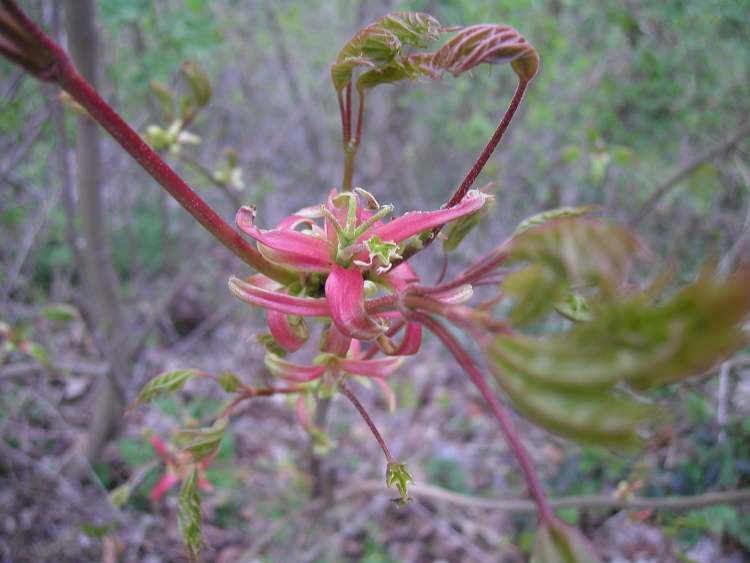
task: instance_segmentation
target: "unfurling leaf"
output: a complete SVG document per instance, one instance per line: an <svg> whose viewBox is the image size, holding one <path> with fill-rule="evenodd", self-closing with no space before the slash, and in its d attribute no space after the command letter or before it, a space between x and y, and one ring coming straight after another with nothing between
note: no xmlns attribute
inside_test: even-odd
<svg viewBox="0 0 750 563"><path fill-rule="evenodd" d="M513 325L524 325L537 320L550 311L563 296L566 289L565 283L556 272L542 264L535 263L505 276L501 285L501 290L504 295L514 300L515 304L509 315L509 319Z"/></svg>
<svg viewBox="0 0 750 563"><path fill-rule="evenodd" d="M226 430L228 422L228 417L221 417L210 427L197 430L183 430L180 435L180 438L188 442L181 448L191 453L194 462L200 462L213 454L218 448Z"/></svg>
<svg viewBox="0 0 750 563"><path fill-rule="evenodd" d="M593 285L606 294L613 294L618 291L628 272L633 256L639 248L639 242L626 227L609 221L588 219L558 219L526 230L511 239L507 249L509 263L525 261L542 265L549 269L569 286L586 288Z"/></svg>
<svg viewBox="0 0 750 563"><path fill-rule="evenodd" d="M563 334L541 337L518 335L496 337L491 346L494 352L515 369L542 384L578 388L609 388L621 382L640 389L691 376L708 368L745 344L747 338L741 329L741 322L750 314L750 271L745 271L721 281L705 276L660 303L654 304L643 293L629 295L616 302L594 300L591 305L591 321L574 326Z"/></svg>
<svg viewBox="0 0 750 563"><path fill-rule="evenodd" d="M396 487L400 495L399 503L402 504L406 503L410 501L407 491L407 483L414 483L413 478L406 468L406 464L399 462L392 462L387 464L386 477L386 485Z"/></svg>
<svg viewBox="0 0 750 563"><path fill-rule="evenodd" d="M528 82L535 76L539 66L539 57L535 50L518 31L508 26L492 24L481 24L461 28L456 35L435 53L433 59L433 66L442 70L446 70L456 76L468 71L481 64L496 64L509 63L521 81Z"/></svg>
<svg viewBox="0 0 750 563"><path fill-rule="evenodd" d="M581 205L583 206L564 207L548 210L531 216L523 220L517 227L513 233L514 237L532 228L555 220L572 218L585 216L600 209L598 205Z"/></svg>
<svg viewBox="0 0 750 563"><path fill-rule="evenodd" d="M415 58L403 52L404 46L423 48L430 42L437 39L441 24L430 15L414 12L402 12L390 14L370 24L361 30L341 49L331 70L333 85L337 92L341 92L351 80L354 69L358 67L369 69L358 82L357 87L361 91L379 84L415 77L425 71L420 58Z"/></svg>
<svg viewBox="0 0 750 563"><path fill-rule="evenodd" d="M630 448L640 445L641 440L637 432L638 427L660 412L655 407L632 399L623 394L609 390L572 388L550 385L534 380L504 360L503 356L491 347L487 350L490 370L516 409L527 418L552 433L590 445L620 448Z"/></svg>
<svg viewBox="0 0 750 563"><path fill-rule="evenodd" d="M192 369L184 369L167 372L159 375L148 382L139 393L135 401L133 406L148 404L155 398L160 395L167 393L172 393L178 390L189 380L198 375L199 371Z"/></svg>
<svg viewBox="0 0 750 563"><path fill-rule="evenodd" d="M560 522L542 522L537 529L530 563L600 563L600 559L595 553L593 548L587 539L576 529L565 525Z"/></svg>
<svg viewBox="0 0 750 563"><path fill-rule="evenodd" d="M80 314L78 310L71 305L65 304L56 304L45 307L41 312L42 316L49 320L59 322L69 322L74 321L80 318Z"/></svg>
<svg viewBox="0 0 750 563"><path fill-rule="evenodd" d="M199 470L197 465L194 465L189 473L183 480L180 492L178 504L178 517L179 527L183 540L185 546L192 557L197 558L201 550L205 543L202 535L201 526L201 504L198 490Z"/></svg>

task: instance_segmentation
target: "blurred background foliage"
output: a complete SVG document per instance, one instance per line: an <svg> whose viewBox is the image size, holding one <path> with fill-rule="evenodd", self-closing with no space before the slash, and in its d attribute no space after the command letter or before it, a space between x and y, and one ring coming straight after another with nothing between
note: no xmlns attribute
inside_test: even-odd
<svg viewBox="0 0 750 563"><path fill-rule="evenodd" d="M510 132L479 181L496 183L497 204L453 267L457 269L504 239L526 215L562 205L601 204L617 218L635 225L656 257L650 276L670 262L678 265L678 280L692 277L706 259L722 260L750 227L750 143L742 136L708 159L699 158L747 127L750 110L750 4L744 0L601 0L428 0L412 2L328 0L98 0L100 90L141 133L154 124L167 128L151 86L153 79L179 91L178 71L184 60L196 61L210 77L214 97L189 126L202 142L167 158L228 221L240 203L259 205L258 223L268 227L294 209L319 201L339 182L342 159L338 115L328 70L340 47L359 27L391 10L427 10L445 25L498 22L516 26L539 51L543 65ZM212 369L257 370L262 352L247 346L260 315L233 304L224 281L243 267L219 249L209 250L208 236L108 139L104 144L104 198L107 235L123 295L130 299L137 319L148 315L153 300L180 275L185 278L165 321L149 332L145 354L132 369L132 391L165 365L195 365ZM54 363L96 359L95 348L77 321L62 325L39 317L40 308L50 303L81 300L81 281L66 234L60 171L54 163L60 140L48 115L57 94L2 60L0 115L0 303L4 320L50 348ZM506 67L481 68L468 77L379 88L368 97L368 114L354 182L403 210L441 206L491 135L512 93L515 77ZM689 494L750 485L750 385L740 377L732 379L730 418L717 422L717 385L714 377L669 392L677 409L668 445L628 457L570 445L533 430L528 433L552 494L590 494L638 481L643 495ZM409 423L431 439L415 452L418 479L461 493L501 496L518 486L498 438L452 368L445 368L435 348L424 365L406 367L398 385L399 411L383 430L406 443ZM291 425L276 433L283 408L262 424L233 427L213 476L217 500L209 502L209 522L231 531L229 539L246 548L243 533L268 534L267 561L292 560L293 547L316 545L314 534L301 532L283 518L308 500L310 486L303 435ZM311 560L417 561L445 555L469 562L509 545L509 562L528 548L531 517L491 518L485 523L503 531L501 539L470 523L483 513L467 508L456 525L444 508L428 508L433 518L459 528L424 532L425 512L394 513L383 505L359 504L371 517L356 533L325 544ZM29 395L23 380L1 378L0 427L5 433L20 422L40 433L32 449L55 464L75 439L51 422L50 400L60 409L75 408L66 420L74 430L86 426L87 378L60 367L60 375L45 374L45 400ZM721 552L750 554L748 507L714 507L694 511L640 515L637 525L657 530L668 549L652 560L724 560L688 553L711 537ZM181 416L206 417L207 405L182 406L162 401L144 420L128 421L125 434L94 472L109 491L155 459L139 430L144 424L165 436ZM376 453L349 426L332 424L331 434L340 446L331 473L379 476ZM168 510L148 505L147 494L157 475L152 467L125 508L149 516L141 549L128 557L180 548L178 536L155 537L153 531L168 525ZM245 181L221 190L214 179L232 148ZM590 530L604 530L611 513L571 509L564 516ZM55 2L24 2L37 20L51 26ZM99 522L84 529L95 554L112 530ZM429 280L440 256L424 256L417 265ZM10 545L20 545L20 525L0 530ZM334 540L353 509L336 508ZM65 129L72 144L74 110L65 110ZM399 524L421 543L410 552ZM20 416L14 405L47 404ZM478 552L450 539L472 537ZM279 440L268 452L263 432ZM650 196L666 184L663 197L650 204ZM350 420L348 410L337 410L334 420ZM734 260L747 260L747 245ZM646 529L638 541L650 546Z"/></svg>

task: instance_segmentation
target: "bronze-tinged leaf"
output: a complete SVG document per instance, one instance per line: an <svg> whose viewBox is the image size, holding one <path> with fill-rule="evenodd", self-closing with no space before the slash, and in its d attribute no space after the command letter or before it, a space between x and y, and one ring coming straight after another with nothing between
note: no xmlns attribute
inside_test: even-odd
<svg viewBox="0 0 750 563"><path fill-rule="evenodd" d="M563 280L554 271L543 264L535 263L509 274L502 280L501 291L504 296L513 299L514 305L509 314L509 319L512 325L524 325L536 321L552 310L559 301L563 299L567 287Z"/></svg>
<svg viewBox="0 0 750 563"><path fill-rule="evenodd" d="M357 85L360 91L378 84L392 82L431 72L427 65L423 65L424 59L403 52L405 47L423 48L438 38L440 24L433 17L426 14L414 12L400 12L390 14L368 25L355 34L349 42L339 52L335 63L331 66L331 75L335 90L340 93L352 79L354 69L358 67L370 68L370 72L375 71Z"/></svg>
<svg viewBox="0 0 750 563"><path fill-rule="evenodd" d="M642 293L631 294L617 300L593 300L590 311L591 321L576 325L564 334L541 337L519 335L498 335L489 346L492 353L514 369L540 384L579 389L608 388L622 382L638 389L644 389L700 373L746 344L747 338L741 328L741 322L750 315L750 271L744 271L723 280L717 280L706 275L659 303L652 303L653 296Z"/></svg>
<svg viewBox="0 0 750 563"><path fill-rule="evenodd" d="M491 372L516 409L527 418L550 432L585 444L616 448L630 448L639 446L642 442L637 432L638 427L659 413L654 406L637 401L617 392L594 389L571 389L543 384L526 376L490 347L486 350Z"/></svg>
<svg viewBox="0 0 750 563"><path fill-rule="evenodd" d="M600 290L608 294L617 293L629 270L633 257L640 248L640 244L633 234L624 226L611 221L579 218L577 219L557 219L525 230L511 240L506 250L509 256L509 262L524 261L543 264L555 271L569 286L578 287L597 286Z"/></svg>
<svg viewBox="0 0 750 563"><path fill-rule="evenodd" d="M481 24L461 28L454 37L439 49L433 57L433 63L436 68L446 70L456 76L468 71L481 64L495 64L510 63L520 80L527 82L533 78L539 68L539 57L535 50L518 31L508 26L492 24Z"/></svg>

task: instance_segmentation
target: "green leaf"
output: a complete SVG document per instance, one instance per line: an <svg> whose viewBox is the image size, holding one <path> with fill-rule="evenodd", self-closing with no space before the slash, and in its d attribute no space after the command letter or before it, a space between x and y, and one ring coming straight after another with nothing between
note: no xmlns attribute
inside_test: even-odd
<svg viewBox="0 0 750 563"><path fill-rule="evenodd" d="M636 431L638 427L659 412L653 406L639 402L620 393L608 390L569 388L545 384L528 377L505 361L503 357L488 348L488 362L491 372L516 409L527 418L552 433L578 441L585 444L619 448L630 448L640 445L641 440Z"/></svg>
<svg viewBox="0 0 750 563"><path fill-rule="evenodd" d="M556 304L555 308L558 313L564 317L574 322L586 322L592 320L590 308L587 301L583 296L573 293L569 293L564 299Z"/></svg>
<svg viewBox="0 0 750 563"><path fill-rule="evenodd" d="M566 333L543 337L533 337L516 334L496 336L490 347L493 353L516 370L543 384L578 388L611 387L622 381L640 389L687 377L707 369L726 356L744 345L747 339L740 326L750 312L750 270L721 281L704 276L659 304L652 304L644 294L633 294L616 301L592 301L590 321L573 327Z"/></svg>
<svg viewBox="0 0 750 563"><path fill-rule="evenodd" d="M218 449L227 427L228 423L228 417L220 417L211 427L195 430L183 430L180 434L180 440L185 440L188 442L181 448L190 452L194 462L200 462L213 454Z"/></svg>
<svg viewBox="0 0 750 563"><path fill-rule="evenodd" d="M444 235L443 246L444 250L448 252L455 250L469 233L479 225L481 221L486 215L490 205L485 205L479 212L468 215L451 222L447 226L443 231ZM491 196L489 199L494 200Z"/></svg>
<svg viewBox="0 0 750 563"><path fill-rule="evenodd" d="M566 287L554 270L542 264L536 263L507 275L503 280L501 287L502 293L516 302L508 317L513 325L523 325L537 320L552 309L557 301L563 298Z"/></svg>
<svg viewBox="0 0 750 563"><path fill-rule="evenodd" d="M192 557L197 558L201 550L205 543L202 535L201 526L201 504L198 492L198 466L194 465L189 473L183 480L180 492L178 504L178 519L179 527L183 540L185 546Z"/></svg>
<svg viewBox="0 0 750 563"><path fill-rule="evenodd" d="M142 388L135 401L133 407L150 403L156 397L168 393L172 393L180 389L189 380L198 375L198 370L192 369L182 369L164 373L157 376L151 380Z"/></svg>
<svg viewBox="0 0 750 563"><path fill-rule="evenodd" d="M69 322L74 321L80 318L80 313L76 308L68 304L54 304L46 307L42 309L41 313L43 317L49 320L59 322Z"/></svg>
<svg viewBox="0 0 750 563"><path fill-rule="evenodd" d="M256 339L266 350L266 351L277 356L282 357L286 356L287 354L286 350L282 347L270 333L259 333L256 335Z"/></svg>
<svg viewBox="0 0 750 563"><path fill-rule="evenodd" d="M626 227L610 221L579 218L575 219L557 219L530 227L513 237L508 246L508 262L525 261L543 264L554 272L571 287L584 287L594 286L607 295L615 294L619 290L630 267L633 256L639 248L639 242Z"/></svg>
<svg viewBox="0 0 750 563"><path fill-rule="evenodd" d="M114 507L119 509L126 503L130 496L132 491L130 485L126 483L112 490L109 494L109 498L111 503Z"/></svg>
<svg viewBox="0 0 750 563"><path fill-rule="evenodd" d="M23 350L45 368L50 369L54 368L53 362L52 362L48 351L44 346L37 342L28 341L24 343Z"/></svg>
<svg viewBox="0 0 750 563"><path fill-rule="evenodd" d="M413 476L407 471L405 463L397 462L391 462L387 464L386 475L386 485L396 487L401 497L402 498L398 499L401 504L409 502L410 500L407 493L407 483L414 483Z"/></svg>
<svg viewBox="0 0 750 563"><path fill-rule="evenodd" d="M532 563L600 563L600 559L594 551L589 541L576 529L558 522L542 522L538 526L530 561Z"/></svg>
<svg viewBox="0 0 750 563"><path fill-rule="evenodd" d="M212 93L211 83L208 77L205 73L195 61L185 61L180 68L180 72L190 87L195 105L200 108L205 107L210 101Z"/></svg>
<svg viewBox="0 0 750 563"><path fill-rule="evenodd" d="M237 391L241 385L241 382L237 376L237 375L231 372L225 372L219 375L218 380L219 384L225 392L229 393L233 393Z"/></svg>
<svg viewBox="0 0 750 563"><path fill-rule="evenodd" d="M555 220L572 218L584 216L600 209L598 205L585 205L581 206L556 208L533 215L523 220L517 227L513 233L514 237L532 228Z"/></svg>

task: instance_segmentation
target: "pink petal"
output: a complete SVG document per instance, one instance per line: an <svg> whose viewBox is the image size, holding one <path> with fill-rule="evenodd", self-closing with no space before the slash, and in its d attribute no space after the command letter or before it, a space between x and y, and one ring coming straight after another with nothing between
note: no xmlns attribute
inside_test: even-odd
<svg viewBox="0 0 750 563"><path fill-rule="evenodd" d="M242 301L274 311L287 314L301 316L324 317L329 315L329 306L325 299L304 298L292 296L276 291L270 291L232 276L229 281L229 288L232 294Z"/></svg>
<svg viewBox="0 0 750 563"><path fill-rule="evenodd" d="M374 318L366 313L364 299L364 282L361 272L356 269L346 269L334 263L325 285L325 292L330 310L330 316L337 327L343 334L357 339L368 340L374 339L385 331L385 327Z"/></svg>
<svg viewBox="0 0 750 563"><path fill-rule="evenodd" d="M161 498L166 493L179 482L179 478L176 474L169 472L163 474L154 486L149 493L149 500L154 503L158 502Z"/></svg>
<svg viewBox="0 0 750 563"><path fill-rule="evenodd" d="M408 284L420 281L417 275L413 270L408 262L404 262L386 273L382 280L390 285L394 292L400 292L404 290Z"/></svg>
<svg viewBox="0 0 750 563"><path fill-rule="evenodd" d="M324 272L328 271L331 261L331 252L327 242L314 236L288 229L261 230L254 223L254 209L244 206L236 214L236 224L242 231L260 243L260 250L268 258L277 263L297 269Z"/></svg>
<svg viewBox="0 0 750 563"><path fill-rule="evenodd" d="M365 360L359 360L345 359L340 361L340 368L350 374L382 378L387 377L394 373L400 366L403 362L403 359L399 357L389 357L387 358Z"/></svg>
<svg viewBox="0 0 750 563"><path fill-rule="evenodd" d="M346 336L339 331L333 323L325 331L323 337L321 348L321 351L330 353L336 356L345 357L350 348L351 342L358 342L352 340L350 336Z"/></svg>
<svg viewBox="0 0 750 563"><path fill-rule="evenodd" d="M303 383L313 381L323 375L327 368L325 365L313 366L289 362L269 353L265 359L265 365L274 376L296 383Z"/></svg>
<svg viewBox="0 0 750 563"><path fill-rule="evenodd" d="M430 297L446 304L460 304L470 299L473 295L473 287L469 284L465 284L446 291L430 294Z"/></svg>
<svg viewBox="0 0 750 563"><path fill-rule="evenodd" d="M462 201L453 207L429 212L409 212L385 224L371 228L363 235L362 240L366 240L376 235L385 241L400 242L412 236L459 218L476 212L482 208L486 202L487 198L486 194L476 191L470 191Z"/></svg>
<svg viewBox="0 0 750 563"><path fill-rule="evenodd" d="M394 353L394 355L403 356L413 355L418 352L421 344L422 336L422 326L418 323L408 322L405 333L402 341Z"/></svg>
<svg viewBox="0 0 750 563"><path fill-rule="evenodd" d="M267 310L267 316L268 326L271 334L280 346L287 352L291 353L297 351L307 341L309 334L307 327L301 319L298 325L294 326L290 323L288 315L271 310Z"/></svg>

